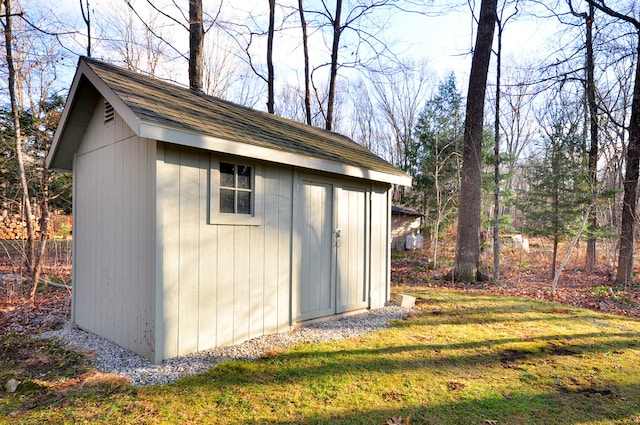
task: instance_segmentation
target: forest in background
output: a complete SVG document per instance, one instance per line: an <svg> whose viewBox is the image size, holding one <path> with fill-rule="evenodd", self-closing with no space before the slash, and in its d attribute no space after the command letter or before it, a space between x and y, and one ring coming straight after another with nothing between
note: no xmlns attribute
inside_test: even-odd
<svg viewBox="0 0 640 425"><path fill-rule="evenodd" d="M47 223L50 211L71 213L71 175L45 170L44 161L63 108L71 77L79 55L93 56L161 79L191 85L192 46L189 41L195 23L202 40L199 91L347 135L413 176L413 187L395 189L395 201L425 214L425 232L437 266L439 242L453 228L465 226L459 219L464 172L465 121L469 111L464 89L475 85L458 79L469 70L457 70L439 79L428 59L406 54L405 46L394 38L389 16L436 15L465 11L474 29L485 3L494 3L495 30L491 33L492 52L484 107L481 161L480 234L488 246L505 234L520 233L548 238L554 248L549 266L550 276L555 278L561 261L556 250L561 242L586 242L585 270L617 267L617 283L632 282L640 132L640 77L637 72L640 22L635 1L561 1L445 2L413 0L330 0L266 1L250 8L224 1L201 3L200 18L190 14L196 1L122 0L117 8L111 2L69 1L62 7L32 0L2 0L0 11L5 38L0 49L5 60L0 73L0 209ZM557 26L541 55L502 55L502 40L517 33L519 20L552 20ZM32 244L25 247L25 265L29 271L37 267L38 242L34 231ZM493 264L484 264L485 274L499 280L500 243L493 243ZM298 57L284 65L283 55ZM476 51L470 39L469 57Z"/></svg>

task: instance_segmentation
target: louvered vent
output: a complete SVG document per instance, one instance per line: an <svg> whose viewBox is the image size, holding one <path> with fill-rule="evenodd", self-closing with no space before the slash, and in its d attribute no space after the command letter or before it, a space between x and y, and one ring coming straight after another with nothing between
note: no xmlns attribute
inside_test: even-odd
<svg viewBox="0 0 640 425"><path fill-rule="evenodd" d="M115 119L115 112L113 107L109 102L105 100L104 103L104 123L107 123Z"/></svg>

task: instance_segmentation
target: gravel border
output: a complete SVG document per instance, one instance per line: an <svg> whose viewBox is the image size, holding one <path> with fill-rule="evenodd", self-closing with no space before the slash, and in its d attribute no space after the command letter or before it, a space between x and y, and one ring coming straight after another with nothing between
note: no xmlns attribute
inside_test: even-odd
<svg viewBox="0 0 640 425"><path fill-rule="evenodd" d="M58 339L65 348L80 352L92 359L93 366L101 372L118 375L127 379L133 386L160 385L170 383L184 377L206 372L217 363L227 360L253 360L271 351L284 349L308 342L316 343L358 337L375 330L388 327L390 321L406 317L411 310L393 305L369 311L363 313L334 320L319 322L285 333L258 337L237 345L207 350L166 360L154 366L149 360L119 346L97 335L77 329L66 328L59 330L41 333L36 337L43 338Z"/></svg>

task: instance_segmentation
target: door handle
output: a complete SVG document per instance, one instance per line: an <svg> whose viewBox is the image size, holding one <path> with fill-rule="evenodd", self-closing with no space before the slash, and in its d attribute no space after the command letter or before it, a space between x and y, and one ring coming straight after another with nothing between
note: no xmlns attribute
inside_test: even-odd
<svg viewBox="0 0 640 425"><path fill-rule="evenodd" d="M342 229L340 228L336 228L335 230L335 234L336 238L340 238L341 236Z"/></svg>

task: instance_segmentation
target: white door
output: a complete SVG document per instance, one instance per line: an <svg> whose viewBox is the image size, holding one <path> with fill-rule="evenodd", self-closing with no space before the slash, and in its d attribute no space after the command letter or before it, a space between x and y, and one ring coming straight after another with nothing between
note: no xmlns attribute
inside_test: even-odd
<svg viewBox="0 0 640 425"><path fill-rule="evenodd" d="M333 185L324 182L302 179L298 194L299 198L299 209L296 213L300 222L298 229L300 241L300 267L299 320L305 320L335 314L335 285L332 271L333 263Z"/></svg>
<svg viewBox="0 0 640 425"><path fill-rule="evenodd" d="M337 198L335 204L337 216L336 225L340 235L337 239L336 248L337 259L336 264L337 313L368 307L368 250L367 229L369 229L367 203L367 191L360 188L342 186L336 190Z"/></svg>
<svg viewBox="0 0 640 425"><path fill-rule="evenodd" d="M299 321L322 317L368 307L368 248L367 229L369 228L367 202L367 189L355 187L338 186L327 180L313 176L301 176L297 183L294 218L295 237L297 241L293 261L299 263L299 278L295 279L292 294L294 298L294 316Z"/></svg>

